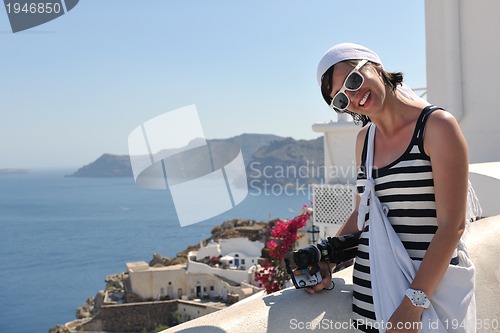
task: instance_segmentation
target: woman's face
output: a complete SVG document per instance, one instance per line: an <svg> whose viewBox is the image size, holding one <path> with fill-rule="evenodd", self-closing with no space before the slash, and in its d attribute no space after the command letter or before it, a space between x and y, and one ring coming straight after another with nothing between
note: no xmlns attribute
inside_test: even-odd
<svg viewBox="0 0 500 333"><path fill-rule="evenodd" d="M381 108L385 99L386 92L382 77L376 67L372 63L368 63L359 69L359 71L365 79L361 87L355 91L346 90L344 91L350 100L348 108L349 111L370 117L375 112ZM334 66L332 90L330 96L333 97L338 93L343 86L345 80L354 67L349 61L345 61L339 63Z"/></svg>

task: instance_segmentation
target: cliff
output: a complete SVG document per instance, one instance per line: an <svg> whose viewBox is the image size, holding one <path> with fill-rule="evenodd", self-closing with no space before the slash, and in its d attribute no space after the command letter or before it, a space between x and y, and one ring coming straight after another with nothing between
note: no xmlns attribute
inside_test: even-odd
<svg viewBox="0 0 500 333"><path fill-rule="evenodd" d="M131 177L133 176L129 155L122 155L104 154L93 162L82 167L68 177Z"/></svg>
<svg viewBox="0 0 500 333"><path fill-rule="evenodd" d="M158 300L145 299L138 302L136 296L127 292L128 274L124 272L106 276L105 281L105 289L96 293L95 297L89 297L82 306L75 311L77 320L63 325L58 325L48 331L52 333L69 333L71 329L81 331L129 332L152 331L156 328L161 326L165 327L172 326L178 323L174 314L177 310L177 301L164 299ZM187 253L196 250L214 240L245 237L253 241L259 240L265 243L269 238L270 230L277 220L272 220L268 222L238 219L233 219L224 222L220 225L213 228L209 238L202 240L199 244L187 246L186 250L177 253L175 258L166 257L158 253L154 254L149 266L154 267L178 265L187 262Z"/></svg>
<svg viewBox="0 0 500 333"><path fill-rule="evenodd" d="M311 140L296 140L292 138L284 138L273 135L251 134L243 134L227 139L212 139L208 141L213 161L225 161L226 155L231 155L241 149L246 166L248 184L254 188L261 188L268 185L279 184L283 185L290 184L297 186L321 182L323 178L323 137ZM82 167L68 177L133 177L129 155L120 155L104 154L95 161ZM181 177L196 173L196 169L204 162L199 160L205 156L201 154L187 154L178 159L174 155L172 159L177 163L181 163L179 168L184 173L176 175Z"/></svg>
<svg viewBox="0 0 500 333"><path fill-rule="evenodd" d="M260 148L253 154L252 159L247 168L247 178L250 186L258 186L256 187L271 186L274 184L298 186L315 183L321 183L324 178L324 168L323 137L312 140L296 140L292 138L286 138L282 140L276 140Z"/></svg>

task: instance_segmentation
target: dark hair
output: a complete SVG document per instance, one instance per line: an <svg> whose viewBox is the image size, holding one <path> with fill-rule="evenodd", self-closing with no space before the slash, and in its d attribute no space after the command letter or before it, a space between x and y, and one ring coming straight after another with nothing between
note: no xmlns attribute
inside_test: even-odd
<svg viewBox="0 0 500 333"><path fill-rule="evenodd" d="M334 70L334 64L321 76L321 92L324 99L327 104L330 105L332 100L331 95ZM381 70L381 74L385 84L389 86L391 90L395 91L398 85L402 85L403 79L403 74L400 72L388 72L382 69ZM369 117L352 112L348 110L340 111L335 109L336 112L341 113L346 113L351 115L355 123L364 126L370 122ZM345 60L354 67L359 62L356 60Z"/></svg>

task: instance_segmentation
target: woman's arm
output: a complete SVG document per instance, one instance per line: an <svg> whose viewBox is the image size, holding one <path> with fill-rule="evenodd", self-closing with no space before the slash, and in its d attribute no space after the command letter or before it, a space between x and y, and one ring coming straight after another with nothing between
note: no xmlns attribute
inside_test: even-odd
<svg viewBox="0 0 500 333"><path fill-rule="evenodd" d="M430 116L424 138L424 147L431 160L433 175L438 229L431 242L424 258L413 282L411 288L423 290L431 298L447 269L453 254L462 235L465 227L465 218L468 183L468 153L466 141L455 118L449 112L438 110Z"/></svg>
<svg viewBox="0 0 500 333"><path fill-rule="evenodd" d="M435 199L438 229L429 246L410 288L424 291L427 295L431 299L447 269L465 227L465 216L468 182L468 153L466 141L455 118L446 111L437 110L429 117L424 138L424 148L431 161L435 193ZM419 322L424 308L414 307L407 297L403 297L402 302L389 321L394 324L398 322Z"/></svg>

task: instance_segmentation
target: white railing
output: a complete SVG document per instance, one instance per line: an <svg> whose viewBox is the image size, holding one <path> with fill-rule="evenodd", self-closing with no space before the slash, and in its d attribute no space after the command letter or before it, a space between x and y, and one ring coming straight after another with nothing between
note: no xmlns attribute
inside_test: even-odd
<svg viewBox="0 0 500 333"><path fill-rule="evenodd" d="M356 188L354 185L342 184L316 184L312 186L313 190L313 223L316 225L342 225L355 209L356 199Z"/></svg>

